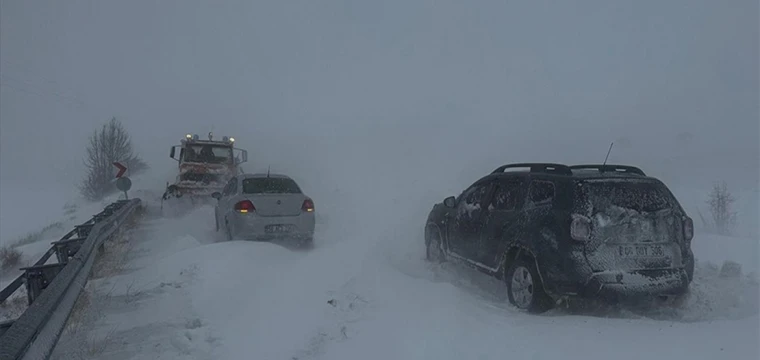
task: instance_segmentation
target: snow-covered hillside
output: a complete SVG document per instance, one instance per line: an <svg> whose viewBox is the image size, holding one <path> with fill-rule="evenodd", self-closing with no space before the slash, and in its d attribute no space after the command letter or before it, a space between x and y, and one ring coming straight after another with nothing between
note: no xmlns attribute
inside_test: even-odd
<svg viewBox="0 0 760 360"><path fill-rule="evenodd" d="M22 272L14 269L34 263L51 247L51 242L58 240L75 226L87 221L94 215L100 212L109 204L125 196L121 193L114 193L99 201L92 202L82 199L76 191L48 190L44 189L32 190L21 187L0 186L0 247L10 247L20 252L21 256L19 264L0 273L0 288L5 286ZM133 191L129 192L131 196L154 198L159 197L153 189L160 189L150 176L138 176L133 181Z"/></svg>
<svg viewBox="0 0 760 360"><path fill-rule="evenodd" d="M358 216L352 196L334 199L328 211L330 222L320 226L314 250L296 250L269 243L222 240L213 230L213 207L202 207L182 217L163 218L157 215L157 203L148 201L148 215L143 225L127 236L134 245L124 257L126 263L117 275L91 280L87 290L90 315L77 318L79 331L67 331L55 353L58 360L78 356L95 359L464 359L612 359L755 359L758 353L758 287L756 277L745 274L737 278L720 278L719 267L724 260L741 261L745 271L757 271L757 241L697 236L693 242L699 262L691 298L681 308L643 309L603 309L581 313L560 308L539 316L520 313L506 303L501 285L474 272L448 264L436 267L424 261L422 229L427 204L408 206L411 201L379 197Z"/></svg>

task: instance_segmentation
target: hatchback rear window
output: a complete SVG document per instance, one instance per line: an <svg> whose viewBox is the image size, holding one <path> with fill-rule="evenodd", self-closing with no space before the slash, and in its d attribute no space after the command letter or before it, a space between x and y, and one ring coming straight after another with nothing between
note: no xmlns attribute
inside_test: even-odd
<svg viewBox="0 0 760 360"><path fill-rule="evenodd" d="M640 212L655 212L667 209L671 209L675 207L675 200L669 191L661 183L649 181L591 181L584 184L587 205L591 207L593 213L602 212L606 212L614 207L633 210Z"/></svg>
<svg viewBox="0 0 760 360"><path fill-rule="evenodd" d="M243 193L248 194L296 194L301 193L301 190L293 180L288 178L251 178L249 179L244 179L242 183L243 189Z"/></svg>

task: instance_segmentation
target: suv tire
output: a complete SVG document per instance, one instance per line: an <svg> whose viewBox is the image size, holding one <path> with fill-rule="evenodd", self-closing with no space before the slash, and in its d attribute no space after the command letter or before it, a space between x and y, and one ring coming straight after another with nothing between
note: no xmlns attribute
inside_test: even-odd
<svg viewBox="0 0 760 360"><path fill-rule="evenodd" d="M548 310L553 306L550 297L545 293L543 284L538 274L535 263L532 259L528 259L521 257L513 261L507 270L504 278L506 283L507 295L510 303L520 309L525 310L531 313L542 313Z"/></svg>
<svg viewBox="0 0 760 360"><path fill-rule="evenodd" d="M693 281L695 265L695 260L693 256L694 255L692 255L687 258L686 263L686 269L689 285Z"/></svg>
<svg viewBox="0 0 760 360"><path fill-rule="evenodd" d="M440 239L440 237L437 232L433 232L426 243L426 259L431 262L436 263L442 263L446 261L445 256Z"/></svg>

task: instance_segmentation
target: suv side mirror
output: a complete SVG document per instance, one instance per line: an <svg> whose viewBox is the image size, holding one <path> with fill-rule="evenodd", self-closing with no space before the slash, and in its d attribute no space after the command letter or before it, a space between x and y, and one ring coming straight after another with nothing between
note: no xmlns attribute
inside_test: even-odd
<svg viewBox="0 0 760 360"><path fill-rule="evenodd" d="M211 195L212 198L219 200L221 197L221 193L219 192L213 192Z"/></svg>
<svg viewBox="0 0 760 360"><path fill-rule="evenodd" d="M445 198L443 202L444 206L448 207L449 208L454 208L456 205L456 201L455 197L451 196L446 198Z"/></svg>

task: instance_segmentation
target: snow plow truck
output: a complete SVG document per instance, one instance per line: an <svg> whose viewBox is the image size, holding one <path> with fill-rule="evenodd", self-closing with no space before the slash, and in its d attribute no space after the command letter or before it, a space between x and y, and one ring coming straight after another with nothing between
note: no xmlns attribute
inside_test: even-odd
<svg viewBox="0 0 760 360"><path fill-rule="evenodd" d="M235 138L225 136L220 140L214 140L213 133L208 133L208 140L201 140L197 134L187 134L180 145L171 146L170 157L178 162L179 172L173 185L167 182L167 188L162 197L161 207L164 208L164 202L174 199L189 200L193 205L209 203L213 201L211 194L217 191L221 192L226 183L234 176L242 172L240 164L247 162L247 151L234 147Z"/></svg>

